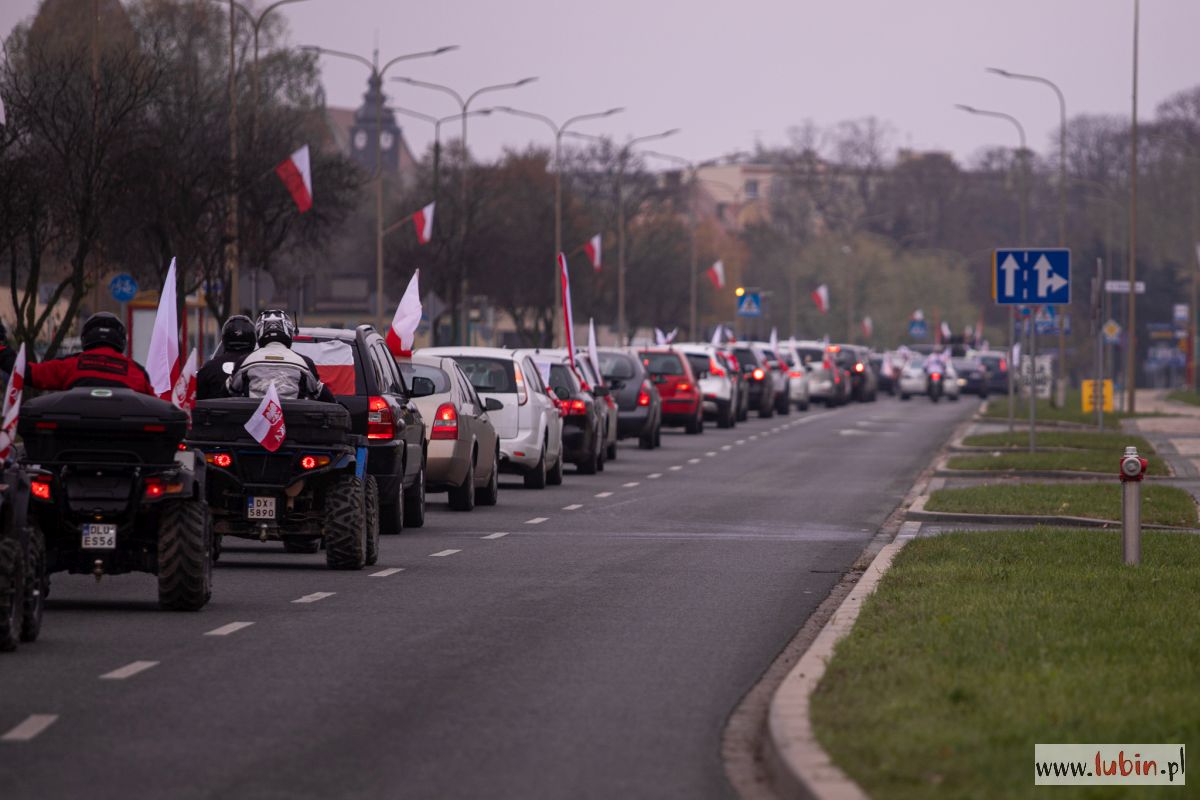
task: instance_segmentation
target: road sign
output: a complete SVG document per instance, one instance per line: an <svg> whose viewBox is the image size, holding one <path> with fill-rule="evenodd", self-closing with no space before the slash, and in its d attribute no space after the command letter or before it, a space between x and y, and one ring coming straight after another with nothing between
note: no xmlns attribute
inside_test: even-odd
<svg viewBox="0 0 1200 800"><path fill-rule="evenodd" d="M1128 294L1130 291L1130 284L1128 280L1105 280L1105 291L1109 293ZM1146 288L1146 284L1142 281L1136 281L1136 294L1145 294Z"/></svg>
<svg viewBox="0 0 1200 800"><path fill-rule="evenodd" d="M1185 326L1188 324L1189 316L1189 306L1186 304L1173 304L1173 321L1178 326Z"/></svg>
<svg viewBox="0 0 1200 800"><path fill-rule="evenodd" d="M926 338L928 331L927 324L924 319L913 319L909 321L908 329L910 337L916 339L922 339Z"/></svg>
<svg viewBox="0 0 1200 800"><path fill-rule="evenodd" d="M1097 397L1097 381L1090 379L1083 379L1081 389L1082 413L1092 413L1095 409L1095 401L1102 398L1102 410L1108 412L1113 412L1113 384L1111 379L1104 379L1102 383L1102 390L1099 397Z"/></svg>
<svg viewBox="0 0 1200 800"><path fill-rule="evenodd" d="M138 285L133 276L126 273L120 273L113 277L109 286L112 297L119 302L128 302L134 298L138 291Z"/></svg>
<svg viewBox="0 0 1200 800"><path fill-rule="evenodd" d="M1114 320L1110 319L1102 327L1102 332L1104 337L1105 343L1110 345L1119 343L1122 331L1122 327Z"/></svg>
<svg viewBox="0 0 1200 800"><path fill-rule="evenodd" d="M994 272L993 276L994 296L998 304L1007 305L1034 304L1068 304L1070 300L1070 250L1064 248L1039 250L997 249L994 253L993 260Z"/></svg>
<svg viewBox="0 0 1200 800"><path fill-rule="evenodd" d="M742 296L738 297L737 304L737 315L744 317L762 317L761 293L746 291Z"/></svg>

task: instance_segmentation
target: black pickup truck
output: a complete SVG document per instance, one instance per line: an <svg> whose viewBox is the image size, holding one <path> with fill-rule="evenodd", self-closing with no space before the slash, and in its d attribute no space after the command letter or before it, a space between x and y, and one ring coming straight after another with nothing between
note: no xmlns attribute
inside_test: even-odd
<svg viewBox="0 0 1200 800"><path fill-rule="evenodd" d="M415 405L410 400L410 392L382 336L370 325L361 325L354 329L300 328L292 343L294 351L313 359L323 382L330 388L338 402L350 412L352 433L367 437L367 473L375 478L378 487L380 533L398 533L405 527L422 527L425 515L425 423Z"/></svg>

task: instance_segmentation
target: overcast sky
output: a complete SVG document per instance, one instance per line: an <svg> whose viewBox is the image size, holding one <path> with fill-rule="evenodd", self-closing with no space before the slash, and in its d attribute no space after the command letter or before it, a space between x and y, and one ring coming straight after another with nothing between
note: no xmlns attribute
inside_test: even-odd
<svg viewBox="0 0 1200 800"><path fill-rule="evenodd" d="M1015 145L1015 131L1002 121L969 116L952 108L956 102L1009 112L1025 122L1031 146L1045 152L1058 117L1057 102L1048 88L984 74L986 65L1043 75L1059 82L1071 113L1130 113L1133 0L655 0L309 0L279 9L290 21L292 41L370 55L377 37L381 59L446 44L462 45L458 52L398 65L390 72L450 85L466 92L484 85L538 75L538 83L477 100L477 107L503 103L559 118L616 106L628 108L621 116L580 125L579 130L625 139L677 127L683 131L654 147L698 160L764 143L783 143L788 128L809 119L821 125L874 114L895 127L895 146L949 150L966 159L986 145ZM1200 83L1200 0L1145 0L1142 4L1140 106L1143 117L1170 94ZM482 158L497 155L503 147L548 141L549 129L532 121L494 116L472 120L469 144ZM366 86L364 66L325 57L323 67L329 105L356 107ZM453 101L440 93L389 83L391 102L440 116L456 112ZM0 0L0 31L6 32L36 9L39 0ZM400 119L410 143L420 152L433 134L426 122Z"/></svg>

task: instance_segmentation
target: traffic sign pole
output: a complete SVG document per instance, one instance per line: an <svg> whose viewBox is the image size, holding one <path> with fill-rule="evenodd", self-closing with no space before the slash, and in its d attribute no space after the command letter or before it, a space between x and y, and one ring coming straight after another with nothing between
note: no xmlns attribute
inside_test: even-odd
<svg viewBox="0 0 1200 800"><path fill-rule="evenodd" d="M1029 389L1030 393L1029 412L1029 453L1035 452L1036 446L1036 416L1037 386L1037 365L1036 358L1037 336L1036 324L1037 306L1031 308L1029 340L1029 356L1030 370Z"/></svg>

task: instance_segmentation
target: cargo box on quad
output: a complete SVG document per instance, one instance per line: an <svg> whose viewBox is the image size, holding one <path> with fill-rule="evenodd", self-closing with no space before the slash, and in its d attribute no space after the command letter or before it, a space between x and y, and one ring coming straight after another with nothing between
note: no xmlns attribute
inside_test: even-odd
<svg viewBox="0 0 1200 800"><path fill-rule="evenodd" d="M83 387L31 398L22 405L18 426L25 448L24 463L31 469L31 520L45 534L47 571L96 575L146 572L158 575L160 605L170 609L195 610L205 605L211 594L212 537L204 496L205 465L195 452L181 445L187 429L187 414L164 401L126 389Z"/></svg>
<svg viewBox="0 0 1200 800"><path fill-rule="evenodd" d="M378 550L377 500L373 479L365 477L366 449L364 438L352 433L350 415L342 405L309 400L282 400L286 440L272 453L257 442L244 427L262 401L250 398L224 398L199 401L193 411L189 445L203 452L208 469L208 500L216 535L268 541L279 540L290 552L315 552L323 544L328 566L335 569L357 569L376 562Z"/></svg>

